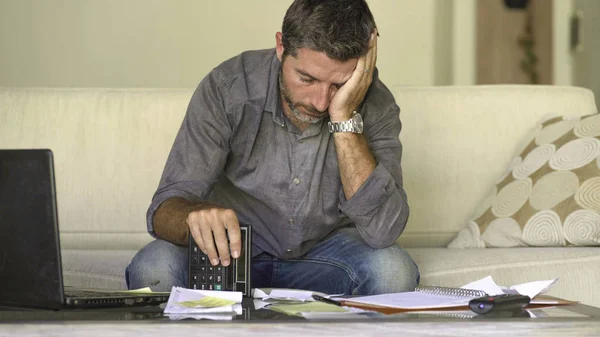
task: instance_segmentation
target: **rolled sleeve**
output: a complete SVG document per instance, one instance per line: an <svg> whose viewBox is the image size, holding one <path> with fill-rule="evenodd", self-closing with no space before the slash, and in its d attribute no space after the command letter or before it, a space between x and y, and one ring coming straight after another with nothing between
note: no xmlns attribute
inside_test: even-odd
<svg viewBox="0 0 600 337"><path fill-rule="evenodd" d="M231 135L231 127L226 112L223 86L227 86L221 80L218 72L213 71L201 82L191 98L187 111L170 152L157 190L147 211L146 217L148 233L156 238L153 221L154 214L160 205L166 200L172 198L182 198L195 203L207 200L208 196L223 170L229 150L229 142Z"/></svg>
<svg viewBox="0 0 600 337"><path fill-rule="evenodd" d="M404 190L396 184L395 180L386 168L380 163L350 200L346 200L342 189L339 196L340 200L339 209L347 216L353 220L362 236L369 245L375 248L387 247L395 242L404 229L409 214L409 210Z"/></svg>
<svg viewBox="0 0 600 337"><path fill-rule="evenodd" d="M379 81L373 84L379 89L365 107L365 135L377 163L375 169L350 200L346 199L342 188L339 194L339 210L353 221L366 243L375 248L387 247L396 241L405 228L409 214L409 209L406 193L403 186L402 170L401 166L402 146L399 137L402 126L400 119L400 109L389 91Z"/></svg>
<svg viewBox="0 0 600 337"><path fill-rule="evenodd" d="M380 164L378 164L367 180L363 183L359 189L350 200L346 200L343 190L340 191L340 210L350 217L355 218L365 218L372 216L372 214L380 205L384 204L393 192L395 188L393 178L385 168Z"/></svg>

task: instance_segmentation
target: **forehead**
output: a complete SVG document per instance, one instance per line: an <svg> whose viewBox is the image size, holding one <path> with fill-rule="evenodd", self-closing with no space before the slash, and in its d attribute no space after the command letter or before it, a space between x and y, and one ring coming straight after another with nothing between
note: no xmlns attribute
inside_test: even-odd
<svg viewBox="0 0 600 337"><path fill-rule="evenodd" d="M301 48L297 50L296 56L288 55L283 63L286 63L296 71L307 74L317 79L325 81L330 80L340 82L344 82L350 77L356 66L358 59L351 59L344 61L337 60L329 58L324 52L319 52L306 48Z"/></svg>

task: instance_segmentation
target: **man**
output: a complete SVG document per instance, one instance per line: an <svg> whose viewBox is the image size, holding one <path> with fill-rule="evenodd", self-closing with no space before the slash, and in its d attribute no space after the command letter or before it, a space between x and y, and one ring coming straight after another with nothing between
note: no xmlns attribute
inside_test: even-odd
<svg viewBox="0 0 600 337"><path fill-rule="evenodd" d="M281 32L276 33L276 49L246 52L221 64L203 79L193 96L169 156L158 189L147 212L148 230L157 239L138 252L127 269L126 278L130 288L151 287L168 292L172 286L187 286L187 236L189 230L200 249L208 255L212 264L228 266L241 252L239 223L253 225L252 270L252 287L294 288L325 292L363 295L413 290L419 279L417 267L405 251L394 243L405 227L409 211L402 183L399 109L389 91L379 79L376 71L377 32L372 15L365 0L295 0L287 11Z"/></svg>

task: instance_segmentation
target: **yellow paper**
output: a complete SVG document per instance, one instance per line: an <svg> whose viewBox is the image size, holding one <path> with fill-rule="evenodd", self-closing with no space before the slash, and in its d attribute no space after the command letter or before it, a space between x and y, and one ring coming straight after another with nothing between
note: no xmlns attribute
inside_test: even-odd
<svg viewBox="0 0 600 337"><path fill-rule="evenodd" d="M132 290L121 291L124 293L138 293L142 294L147 293L152 293L152 291L150 287L144 287L146 288L130 289Z"/></svg>
<svg viewBox="0 0 600 337"><path fill-rule="evenodd" d="M209 308L225 306L229 306L234 304L237 302L229 300L216 297L206 296L201 299L181 302L177 302L177 304L188 308L200 307Z"/></svg>
<svg viewBox="0 0 600 337"><path fill-rule="evenodd" d="M169 294L169 292L156 292L152 291L150 287L144 287L146 288L130 289L132 290L121 291L122 293L141 294L161 294L161 293L165 294Z"/></svg>
<svg viewBox="0 0 600 337"><path fill-rule="evenodd" d="M300 304L275 304L268 306L269 309L280 312L290 315L297 315L302 312L347 312L348 310L342 307L322 302L317 301L313 302L308 302Z"/></svg>

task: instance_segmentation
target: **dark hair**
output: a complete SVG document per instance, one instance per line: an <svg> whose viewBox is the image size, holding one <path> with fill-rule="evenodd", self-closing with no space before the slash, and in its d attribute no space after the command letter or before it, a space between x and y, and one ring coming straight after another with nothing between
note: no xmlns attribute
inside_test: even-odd
<svg viewBox="0 0 600 337"><path fill-rule="evenodd" d="M365 0L295 0L286 12L282 27L282 41L284 49L283 58L289 55L296 56L297 49L308 48L320 52L324 52L329 58L344 61L364 55L368 50L369 41L372 31L376 27L373 16Z"/></svg>

